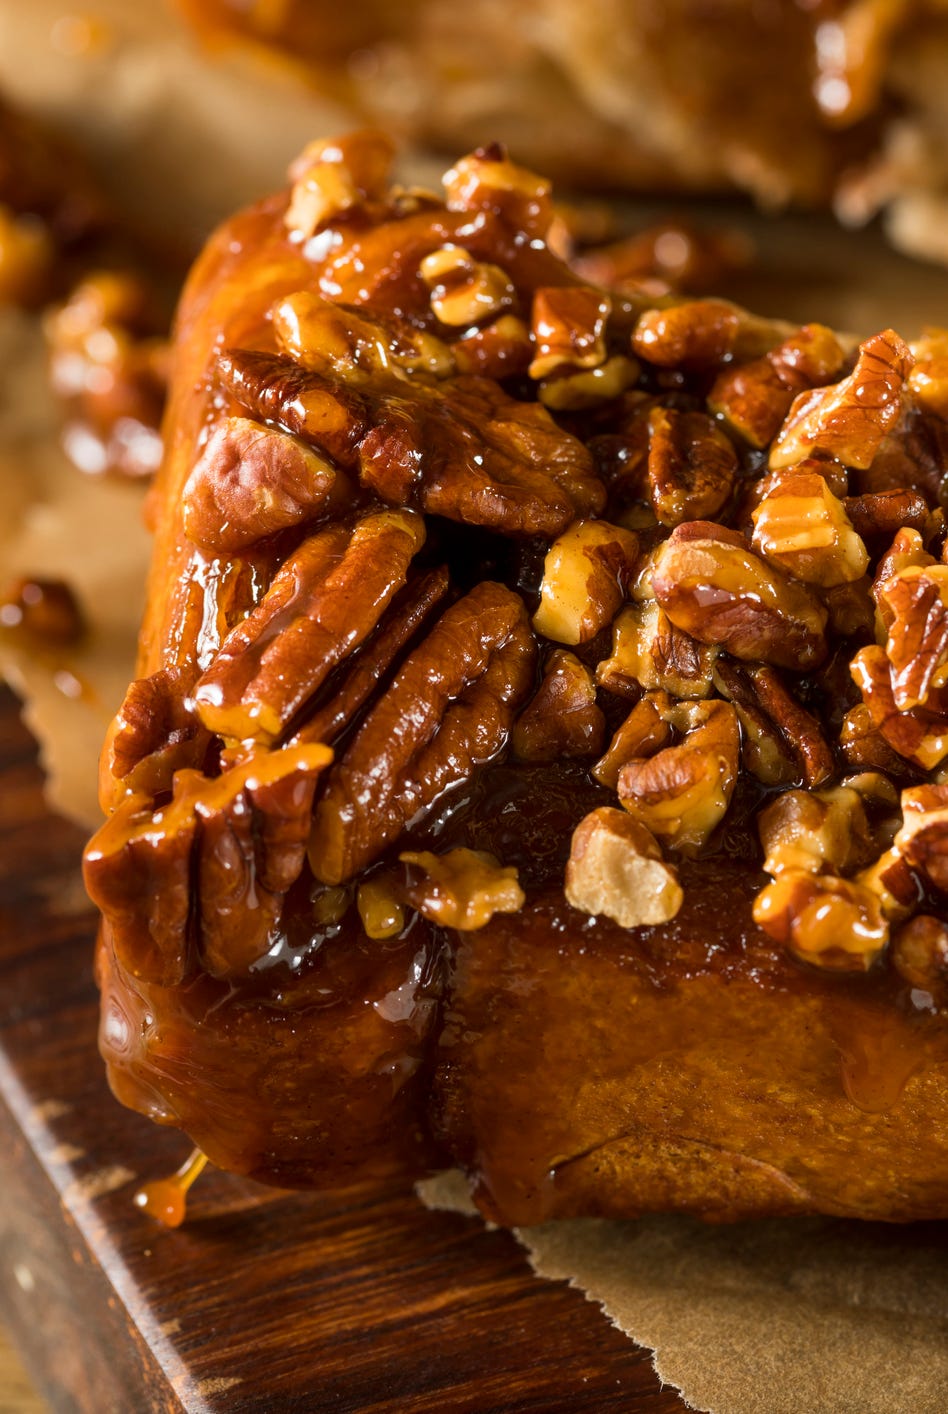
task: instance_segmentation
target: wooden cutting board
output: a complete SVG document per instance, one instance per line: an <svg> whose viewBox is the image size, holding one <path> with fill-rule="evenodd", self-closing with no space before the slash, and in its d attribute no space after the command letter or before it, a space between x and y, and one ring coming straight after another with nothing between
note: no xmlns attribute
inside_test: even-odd
<svg viewBox="0 0 948 1414"><path fill-rule="evenodd" d="M10 694L0 693L0 1292L0 1311L38 1387L55 1411L125 1414L187 1410L191 1414L300 1414L323 1410L385 1414L512 1414L516 1411L666 1414L686 1408L674 1392L659 1385L647 1353L626 1339L574 1290L534 1278L513 1238L460 1215L427 1211L409 1191L378 1185L327 1194L280 1194L217 1172L206 1174L193 1191L190 1218L182 1230L163 1230L131 1204L136 1181L169 1173L188 1154L188 1141L122 1109L108 1093L95 1045L97 1009L91 966L95 918L83 895L78 867L82 833L46 810L33 746Z"/></svg>

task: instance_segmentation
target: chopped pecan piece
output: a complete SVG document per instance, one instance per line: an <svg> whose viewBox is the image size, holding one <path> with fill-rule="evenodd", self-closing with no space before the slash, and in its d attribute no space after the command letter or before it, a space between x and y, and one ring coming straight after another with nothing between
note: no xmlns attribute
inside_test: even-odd
<svg viewBox="0 0 948 1414"><path fill-rule="evenodd" d="M511 866L501 866L496 858L488 852L456 847L440 856L428 851L401 853L398 858L407 868L407 880L403 888L404 897L414 908L433 923L460 931L474 931L486 925L495 913L516 913L523 907L525 896L518 882L518 870Z"/></svg>
<svg viewBox="0 0 948 1414"><path fill-rule="evenodd" d="M328 514L353 500L351 483L333 465L288 434L240 417L229 417L217 423L183 489L183 521L186 534L196 545L212 553L237 553L265 537Z"/></svg>
<svg viewBox="0 0 948 1414"><path fill-rule="evenodd" d="M659 924L674 918L681 906L683 895L674 868L664 862L660 845L645 826L622 811L601 806L586 816L574 831L565 876L565 896L572 906L589 915L605 915L626 928Z"/></svg>
<svg viewBox="0 0 948 1414"><path fill-rule="evenodd" d="M541 238L545 235L554 217L550 182L511 162L500 144L493 144L460 159L443 177L447 209L453 212L499 212L512 227Z"/></svg>
<svg viewBox="0 0 948 1414"><path fill-rule="evenodd" d="M521 713L512 730L511 743L514 755L524 761L552 761L566 757L581 757L594 755L601 751L605 733L605 717L596 703L596 690L589 671L574 655L562 650L554 650L546 664L543 678L537 692Z"/></svg>
<svg viewBox="0 0 948 1414"><path fill-rule="evenodd" d="M516 303L516 291L506 273L495 264L477 261L462 246L448 245L425 256L421 262L419 272L430 293L431 310L441 323L451 327L463 327L481 324Z"/></svg>
<svg viewBox="0 0 948 1414"><path fill-rule="evenodd" d="M576 412L595 408L599 405L617 398L634 383L639 373L639 366L634 360L617 353L596 367L574 371L560 369L547 377L538 386L538 396L542 404L553 411Z"/></svg>
<svg viewBox="0 0 948 1414"><path fill-rule="evenodd" d="M896 970L912 988L928 993L939 1007L944 1007L948 999L948 922L929 914L919 914L902 924L892 938L891 959Z"/></svg>
<svg viewBox="0 0 948 1414"><path fill-rule="evenodd" d="M647 469L650 504L659 522L670 529L686 521L712 518L720 512L729 499L737 478L738 460L732 443L706 414L698 412L680 412L672 408L658 407L651 410L648 421L649 436Z"/></svg>
<svg viewBox="0 0 948 1414"><path fill-rule="evenodd" d="M370 863L401 834L406 824L432 805L448 789L463 782L504 747L514 714L532 685L536 653L535 643L521 599L502 586L486 580L446 611L419 648L410 655L386 694L361 725L343 758L333 767L315 813L308 857L315 876L332 885L351 878Z"/></svg>
<svg viewBox="0 0 948 1414"><path fill-rule="evenodd" d="M533 348L528 328L522 319L512 314L503 314L489 325L467 330L453 346L453 354L459 371L499 380L526 374L531 361Z"/></svg>
<svg viewBox="0 0 948 1414"><path fill-rule="evenodd" d="M600 290L589 286L540 287L534 294L532 313L532 331L536 353L528 371L531 377L538 380L559 369L593 369L603 364L606 358L606 327L611 308L611 299Z"/></svg>
<svg viewBox="0 0 948 1414"><path fill-rule="evenodd" d="M769 464L772 469L791 466L814 453L837 458L847 466L863 469L868 468L900 414L904 385L913 363L909 347L892 330L886 330L861 344L853 372L839 383L798 396L771 448Z"/></svg>
<svg viewBox="0 0 948 1414"><path fill-rule="evenodd" d="M913 787L902 792L903 825L893 841L895 849L936 888L948 894L948 784Z"/></svg>
<svg viewBox="0 0 948 1414"><path fill-rule="evenodd" d="M635 328L632 341L634 351L646 361L664 368L682 367L687 370L714 369L731 358L746 359L761 355L791 332L791 326L757 318L727 301L704 299L648 310L642 314Z"/></svg>
<svg viewBox="0 0 948 1414"><path fill-rule="evenodd" d="M784 872L758 894L753 911L754 919L763 930L802 960L828 970L847 971L867 971L884 950L888 941L889 927L874 892L855 881L793 869Z"/></svg>
<svg viewBox="0 0 948 1414"><path fill-rule="evenodd" d="M123 796L135 794L153 798L171 789L174 773L183 768L200 768L211 737L185 702L193 677L181 668L168 668L131 683L107 734L100 766L100 804L106 814Z"/></svg>
<svg viewBox="0 0 948 1414"><path fill-rule="evenodd" d="M797 394L825 382L839 373L845 358L843 349L833 332L818 323L803 327L761 358L726 370L717 377L708 398L708 407L757 450L765 448L777 434Z"/></svg>
<svg viewBox="0 0 948 1414"><path fill-rule="evenodd" d="M752 514L753 526L752 544L762 555L798 580L828 588L858 580L865 574L869 561L865 546L850 522L842 502L832 493L823 477L816 473L791 471L781 478L763 498Z"/></svg>
<svg viewBox="0 0 948 1414"><path fill-rule="evenodd" d="M171 801L156 811L150 798L133 794L120 804L87 848L84 865L86 887L108 921L117 955L132 974L162 986L180 986L198 961L216 976L241 972L264 955L285 894L302 869L316 779L332 757L327 747L313 745L292 750L253 754L239 766L212 780L189 768L176 773Z"/></svg>
<svg viewBox="0 0 948 1414"><path fill-rule="evenodd" d="M883 647L871 645L858 651L851 661L850 672L860 691L874 726L895 752L927 770L932 769L948 755L948 689L932 689L924 706L900 710L895 700L891 677L891 666Z"/></svg>
<svg viewBox="0 0 948 1414"><path fill-rule="evenodd" d="M312 536L281 566L259 605L228 635L216 657L193 688L193 701L203 725L227 739L273 742L338 664L372 632L389 602L405 582L411 560L423 542L425 533L421 519L408 510L369 514L351 526L335 522Z"/></svg>
<svg viewBox="0 0 948 1414"><path fill-rule="evenodd" d="M852 770L876 770L895 777L915 774L918 769L912 767L906 759L900 756L883 736L873 721L872 714L864 702L860 702L845 715L841 724L839 738L840 752L845 763Z"/></svg>
<svg viewBox="0 0 948 1414"><path fill-rule="evenodd" d="M597 683L609 691L621 695L634 695L639 688L664 690L677 697L687 699L708 697L712 691L711 673L718 650L693 638L674 624L656 600L647 599L639 603L626 606L614 621L611 656L599 662L596 672Z"/></svg>
<svg viewBox="0 0 948 1414"><path fill-rule="evenodd" d="M388 371L396 375L421 372L443 379L454 372L455 362L451 347L429 330L421 329L393 317L384 322L366 311L335 303L311 290L303 289L279 300L270 313L280 348L311 371L329 373L354 386L364 382L373 374Z"/></svg>
<svg viewBox="0 0 948 1414"><path fill-rule="evenodd" d="M757 816L757 825L765 856L764 869L775 878L788 871L845 873L867 864L876 852L861 793L851 786L843 785L823 791L790 790L782 793Z"/></svg>
<svg viewBox="0 0 948 1414"><path fill-rule="evenodd" d="M765 561L738 537L709 522L694 522L677 528L659 549L652 572L652 590L671 621L700 642L719 645L735 656L800 670L817 666L827 654L824 636L827 612L813 592Z"/></svg>
<svg viewBox="0 0 948 1414"><path fill-rule="evenodd" d="M540 592L540 604L533 620L534 627L547 638L555 642L573 645L589 641L613 620L626 595L638 562L638 539L634 533L605 521L576 521L552 546L545 557Z"/></svg>
<svg viewBox="0 0 948 1414"><path fill-rule="evenodd" d="M935 565L925 567L909 566L888 578L879 588L879 606L888 629L886 655L891 665L891 683L894 702L901 712L927 703L933 689L943 688L948 682L948 565Z"/></svg>
<svg viewBox="0 0 948 1414"><path fill-rule="evenodd" d="M592 775L604 785L617 790L621 768L634 758L647 758L669 744L673 733L667 718L672 702L665 692L648 692L640 699L615 733L605 754L592 768Z"/></svg>
<svg viewBox="0 0 948 1414"><path fill-rule="evenodd" d="M910 527L920 532L925 529L931 514L924 496L920 492L909 489L894 489L846 497L843 502L845 511L856 533L864 539L879 536L893 537L902 527Z"/></svg>
<svg viewBox="0 0 948 1414"><path fill-rule="evenodd" d="M374 129L353 133L342 139L319 141L309 144L294 162L289 173L294 182L284 221L292 239L307 240L326 222L358 207L370 200L377 200L384 195L395 147L386 136Z"/></svg>
<svg viewBox="0 0 948 1414"><path fill-rule="evenodd" d="M620 769L618 781L619 798L625 809L661 840L683 853L694 854L704 845L727 811L738 776L740 737L736 711L730 703L716 701L679 704L667 713L671 724L684 733L681 743L663 748L646 760L631 760Z"/></svg>
<svg viewBox="0 0 948 1414"><path fill-rule="evenodd" d="M713 682L719 693L735 705L742 728L742 760L746 768L767 786L788 785L801 781L810 789L830 778L834 771L833 756L817 718L803 708L786 686L775 669L765 665L744 666L722 655L714 663Z"/></svg>

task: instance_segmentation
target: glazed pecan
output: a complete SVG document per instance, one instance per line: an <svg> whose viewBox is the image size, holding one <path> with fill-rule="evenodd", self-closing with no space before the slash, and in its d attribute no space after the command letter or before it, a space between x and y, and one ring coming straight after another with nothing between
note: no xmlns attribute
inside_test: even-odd
<svg viewBox="0 0 948 1414"><path fill-rule="evenodd" d="M765 785L774 786L801 782L811 789L826 780L834 773L833 755L817 718L803 707L787 687L776 670L766 665L745 666L722 654L713 665L713 682L720 694L735 705L742 728L742 759L745 767Z"/></svg>
<svg viewBox="0 0 948 1414"><path fill-rule="evenodd" d="M817 666L826 655L825 628L827 612L813 592L765 561L739 537L710 522L693 522L677 528L657 552L651 578L654 593L672 623L703 643L719 645L735 656L799 670Z"/></svg>
<svg viewBox="0 0 948 1414"><path fill-rule="evenodd" d="M418 328L393 315L384 320L366 310L334 302L309 289L296 291L277 302L271 312L272 326L282 351L311 371L327 373L355 386L366 382L374 374L388 371L394 374L422 372L441 379L453 373L456 365L451 347L429 330Z"/></svg>
<svg viewBox="0 0 948 1414"><path fill-rule="evenodd" d="M505 745L514 714L532 685L536 650L523 602L516 594L497 584L485 580L448 610L404 664L389 689L362 724L342 759L333 767L315 813L308 855L314 875L325 883L339 883L360 872L402 833L406 824L432 805L446 790L466 780Z"/></svg>
<svg viewBox="0 0 948 1414"><path fill-rule="evenodd" d="M605 717L596 703L596 690L589 671L574 655L562 650L554 650L546 663L543 677L537 692L518 717L511 734L513 754L524 761L552 761L566 757L582 757L596 755L602 750L605 732Z"/></svg>
<svg viewBox="0 0 948 1414"><path fill-rule="evenodd" d="M902 792L903 825L894 842L895 849L936 888L948 894L948 784L913 787Z"/></svg>
<svg viewBox="0 0 948 1414"><path fill-rule="evenodd" d="M428 851L401 853L398 858L407 868L407 877L402 889L405 900L431 922L460 931L474 931L484 926L495 913L517 913L525 902L525 895L519 885L517 868L503 865L490 853L457 847L440 856Z"/></svg>
<svg viewBox="0 0 948 1414"><path fill-rule="evenodd" d="M198 716L208 729L230 740L274 741L337 666L372 632L389 602L405 582L411 560L424 541L424 524L412 511L385 511L369 514L352 524L334 523L315 533L281 566L260 603L227 637L214 660L195 685L192 696Z"/></svg>
<svg viewBox="0 0 948 1414"><path fill-rule="evenodd" d="M891 682L894 703L901 712L927 703L933 689L942 688L948 683L948 565L936 565L924 567L909 566L888 578L879 588L879 606L888 629L886 655L891 666Z"/></svg>
<svg viewBox="0 0 948 1414"><path fill-rule="evenodd" d="M850 671L860 691L874 727L895 752L926 770L931 770L948 755L948 689L930 689L925 706L900 710L895 700L891 677L891 666L884 648L871 644L858 651L851 660Z"/></svg>
<svg viewBox="0 0 948 1414"><path fill-rule="evenodd" d="M443 177L447 209L452 212L499 213L514 230L522 230L532 236L544 237L554 217L554 210L549 181L511 162L501 144L492 144L458 160Z"/></svg>
<svg viewBox="0 0 948 1414"><path fill-rule="evenodd" d="M602 290L589 286L540 287L534 294L532 312L532 330L535 352L529 370L530 376L538 380L559 369L592 369L602 364L606 357L605 331L611 308L611 299Z"/></svg>
<svg viewBox="0 0 948 1414"><path fill-rule="evenodd" d="M851 786L844 785L822 791L789 790L780 794L757 816L757 825L765 856L764 869L774 877L790 871L846 873L868 864L876 852L861 793Z"/></svg>
<svg viewBox="0 0 948 1414"><path fill-rule="evenodd" d="M645 826L622 811L601 806L586 816L574 830L565 877L565 897L572 906L588 914L607 916L626 928L659 924L674 918L684 898L674 868L664 862L660 845Z"/></svg>
<svg viewBox="0 0 948 1414"><path fill-rule="evenodd" d="M575 370L559 369L541 381L537 390L540 402L552 411L577 412L594 409L617 398L633 385L639 375L640 367L636 361L621 354L616 354L608 358L601 364L591 368Z"/></svg>
<svg viewBox="0 0 948 1414"><path fill-rule="evenodd" d="M837 458L847 466L864 469L869 467L888 433L900 416L904 384L912 366L912 355L907 345L889 329L862 343L852 374L837 384L798 396L772 446L768 462L772 469L791 466L814 453Z"/></svg>
<svg viewBox="0 0 948 1414"><path fill-rule="evenodd" d="M505 272L494 264L475 260L462 246L448 245L425 256L418 270L429 291L432 312L441 323L450 327L476 326L496 316L516 302L516 291Z"/></svg>
<svg viewBox="0 0 948 1414"><path fill-rule="evenodd" d="M925 498L920 492L909 489L893 489L878 492L846 497L843 502L846 513L853 528L863 539L878 536L893 537L903 527L910 527L920 532L926 528L930 515L929 507Z"/></svg>
<svg viewBox="0 0 948 1414"><path fill-rule="evenodd" d="M740 735L736 712L731 704L717 700L673 705L666 716L672 726L683 733L682 740L644 760L632 759L621 768L618 778L619 799L626 810L661 840L685 854L697 853L726 813L734 790L739 768Z"/></svg>
<svg viewBox="0 0 948 1414"><path fill-rule="evenodd" d="M341 138L310 143L295 160L289 171L294 183L285 217L285 223L292 239L307 240L325 223L384 195L394 152L392 141L377 130L364 130Z"/></svg>
<svg viewBox="0 0 948 1414"><path fill-rule="evenodd" d="M727 369L718 376L708 397L708 406L753 447L763 450L776 435L798 393L822 384L839 373L846 356L836 336L826 326L811 324L803 327L759 359Z"/></svg>
<svg viewBox="0 0 948 1414"><path fill-rule="evenodd" d="M106 814L123 796L135 794L152 798L171 789L173 775L182 768L200 768L211 736L187 705L186 698L194 676L178 668L168 668L131 683L121 706L108 731L100 764L100 804Z"/></svg>
<svg viewBox="0 0 948 1414"><path fill-rule="evenodd" d="M264 956L286 892L302 869L316 779L332 757L327 747L312 745L291 750L252 753L241 765L212 780L189 768L176 773L171 801L156 811L151 798L135 793L121 803L87 847L84 865L86 887L108 922L116 952L131 974L162 986L180 985L198 962L215 975L234 975Z"/></svg>
<svg viewBox="0 0 948 1414"><path fill-rule="evenodd" d="M698 412L680 412L673 408L655 407L649 415L647 475L650 504L659 522L670 529L686 521L714 518L723 508L729 499L737 478L738 460L732 443L706 414Z"/></svg>
<svg viewBox="0 0 948 1414"><path fill-rule="evenodd" d="M712 691L711 674L717 651L716 647L702 643L674 625L655 598L625 606L613 623L612 654L597 665L596 683L617 695L634 696L640 688L663 690L684 699L708 697Z"/></svg>
<svg viewBox="0 0 948 1414"><path fill-rule="evenodd" d="M636 704L615 733L605 754L592 768L592 775L603 784L617 790L620 771L632 759L650 757L671 742L672 730L667 717L671 708L671 699L664 691L646 693Z"/></svg>
<svg viewBox="0 0 948 1414"><path fill-rule="evenodd" d="M792 326L756 317L724 300L702 299L649 310L642 314L635 328L632 341L634 351L645 360L660 367L693 370L713 370L731 358L744 360L762 355L790 333Z"/></svg>
<svg viewBox="0 0 948 1414"><path fill-rule="evenodd" d="M798 580L828 588L858 580L865 574L870 561L865 546L850 522L842 503L832 492L822 476L812 471L802 472L793 470L777 480L752 513L753 526L752 545L760 553Z"/></svg>
<svg viewBox="0 0 948 1414"><path fill-rule="evenodd" d="M589 641L614 619L631 583L638 560L638 540L634 533L606 522L593 520L576 522L553 543L545 558L540 590L540 603L533 620L535 629L551 641L572 645Z"/></svg>
<svg viewBox="0 0 948 1414"><path fill-rule="evenodd" d="M369 429L367 411L361 396L340 381L331 382L301 366L291 358L257 351L230 349L221 354L217 366L218 376L229 393L257 419L275 423L326 453L339 466L349 469L357 467L359 442Z"/></svg>
<svg viewBox="0 0 948 1414"><path fill-rule="evenodd" d="M758 894L753 910L754 921L766 932L802 960L834 971L864 971L869 969L885 949L889 935L889 925L884 917L877 897L870 889L857 882L826 874L820 875L801 870L787 870Z"/></svg>
<svg viewBox="0 0 948 1414"><path fill-rule="evenodd" d="M352 501L352 488L348 479L336 467L287 433L265 427L243 417L223 418L213 430L183 489L183 522L186 535L197 545L212 553L235 554L259 540L283 530L324 516Z"/></svg>
<svg viewBox="0 0 948 1414"><path fill-rule="evenodd" d="M533 349L528 328L520 318L512 314L504 314L488 325L466 331L452 348L458 371L499 380L526 374L532 358Z"/></svg>
<svg viewBox="0 0 948 1414"><path fill-rule="evenodd" d="M911 987L928 993L938 1007L944 1007L948 999L948 922L929 914L918 914L900 927L893 936L891 954L893 966L900 975Z"/></svg>

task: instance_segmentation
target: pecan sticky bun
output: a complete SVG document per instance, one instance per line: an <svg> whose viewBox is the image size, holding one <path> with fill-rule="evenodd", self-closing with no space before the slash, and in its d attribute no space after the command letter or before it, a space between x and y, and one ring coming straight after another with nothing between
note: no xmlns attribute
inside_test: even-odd
<svg viewBox="0 0 948 1414"><path fill-rule="evenodd" d="M215 1164L280 1185L305 1187L460 1164L485 1212L505 1222L678 1208L717 1218L813 1211L894 1220L948 1216L948 564L942 501L948 416L948 341L934 334L912 348L890 330L855 345L819 325L780 325L718 300L652 300L587 284L549 250L550 186L490 148L461 159L446 176L444 196L389 186L390 145L367 133L312 145L293 168L291 188L229 221L200 257L182 301L165 462L153 498L157 540L139 668L104 748L100 793L108 819L86 851L87 886L101 909L102 1046L115 1094L132 1108L186 1131Z"/></svg>

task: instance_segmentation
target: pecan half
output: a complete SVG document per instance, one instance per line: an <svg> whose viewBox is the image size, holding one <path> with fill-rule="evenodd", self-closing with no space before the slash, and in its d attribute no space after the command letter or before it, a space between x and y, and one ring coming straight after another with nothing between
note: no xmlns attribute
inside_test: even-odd
<svg viewBox="0 0 948 1414"><path fill-rule="evenodd" d="M720 645L734 656L800 670L818 665L826 657L825 626L828 614L814 593L765 561L739 538L709 522L694 522L676 529L657 552L651 577L654 594L672 622L701 642Z"/></svg>
<svg viewBox="0 0 948 1414"><path fill-rule="evenodd" d="M650 504L661 525L673 527L687 521L712 518L720 512L729 499L737 478L738 460L732 443L706 414L698 412L681 412L672 408L658 407L651 411L648 422L649 438L647 469Z"/></svg>
<svg viewBox="0 0 948 1414"><path fill-rule="evenodd" d="M694 854L703 846L728 809L736 783L739 766L740 733L735 709L729 702L713 701L681 704L671 708L667 715L671 724L685 733L680 743L663 748L646 760L633 759L621 768L618 779L619 798L624 808L661 840L683 853Z"/></svg>
<svg viewBox="0 0 948 1414"><path fill-rule="evenodd" d="M886 580L879 588L879 604L888 627L886 655L890 663L893 698L899 710L904 711L927 703L933 689L944 687L948 681L948 565L933 565L929 567L907 567Z"/></svg>
<svg viewBox="0 0 948 1414"><path fill-rule="evenodd" d="M594 755L601 751L605 733L605 717L596 703L596 690L589 671L574 655L562 650L554 650L546 663L543 678L537 692L521 713L512 729L511 742L514 755L524 761L551 761L567 757L581 757Z"/></svg>
<svg viewBox="0 0 948 1414"><path fill-rule="evenodd" d="M179 668L168 668L132 682L107 734L100 765L100 805L107 814L123 796L135 794L152 798L170 789L175 772L184 768L198 768L202 764L210 735L187 705L186 698L194 676Z"/></svg>
<svg viewBox="0 0 948 1414"><path fill-rule="evenodd" d="M846 465L860 469L868 468L900 415L904 385L913 363L909 347L891 330L886 330L861 344L853 372L837 384L798 396L771 448L769 464L772 469L790 466L815 453L837 458Z"/></svg>
<svg viewBox="0 0 948 1414"><path fill-rule="evenodd" d="M275 423L320 449L342 467L355 469L358 459L358 443L368 430L367 410L361 396L341 382L331 382L285 356L249 350L229 349L218 358L217 372L223 385L232 396L257 419Z"/></svg>
<svg viewBox="0 0 948 1414"><path fill-rule="evenodd" d="M236 553L265 537L331 513L353 500L351 483L332 464L289 435L244 418L230 417L217 423L183 489L183 522L186 535L200 547L212 553Z"/></svg>
<svg viewBox="0 0 948 1414"><path fill-rule="evenodd" d="M514 713L532 686L536 648L522 600L504 587L486 580L448 609L419 648L411 654L381 701L371 710L342 759L332 769L315 813L308 854L314 875L325 883L339 883L359 873L400 835L408 822L430 807L447 789L464 781L496 755L506 743Z"/></svg>
<svg viewBox="0 0 948 1414"><path fill-rule="evenodd" d="M839 373L845 357L842 347L834 334L823 325L811 324L803 327L760 359L725 370L717 378L708 397L708 406L753 447L763 450L776 435L798 393L824 383Z"/></svg>
<svg viewBox="0 0 948 1414"><path fill-rule="evenodd" d="M212 663L197 682L191 694L199 717L207 728L227 739L270 742L279 736L336 665L364 641L407 576L409 564L424 540L424 525L414 513L406 510L376 512L350 525L333 523L310 537L279 569L261 602L227 637Z"/></svg>
<svg viewBox="0 0 948 1414"><path fill-rule="evenodd" d="M766 665L744 666L722 655L714 663L713 682L719 693L735 705L742 728L742 759L746 768L764 784L772 786L802 782L812 789L834 774L833 756L817 718L807 711L792 694L775 669Z"/></svg>
<svg viewBox="0 0 948 1414"><path fill-rule="evenodd" d="M884 648L877 645L868 645L855 654L849 667L853 678L859 688L873 724L888 744L901 756L927 770L932 769L948 755L948 689L932 689L924 706L900 710L895 700L891 678L891 667Z"/></svg>

